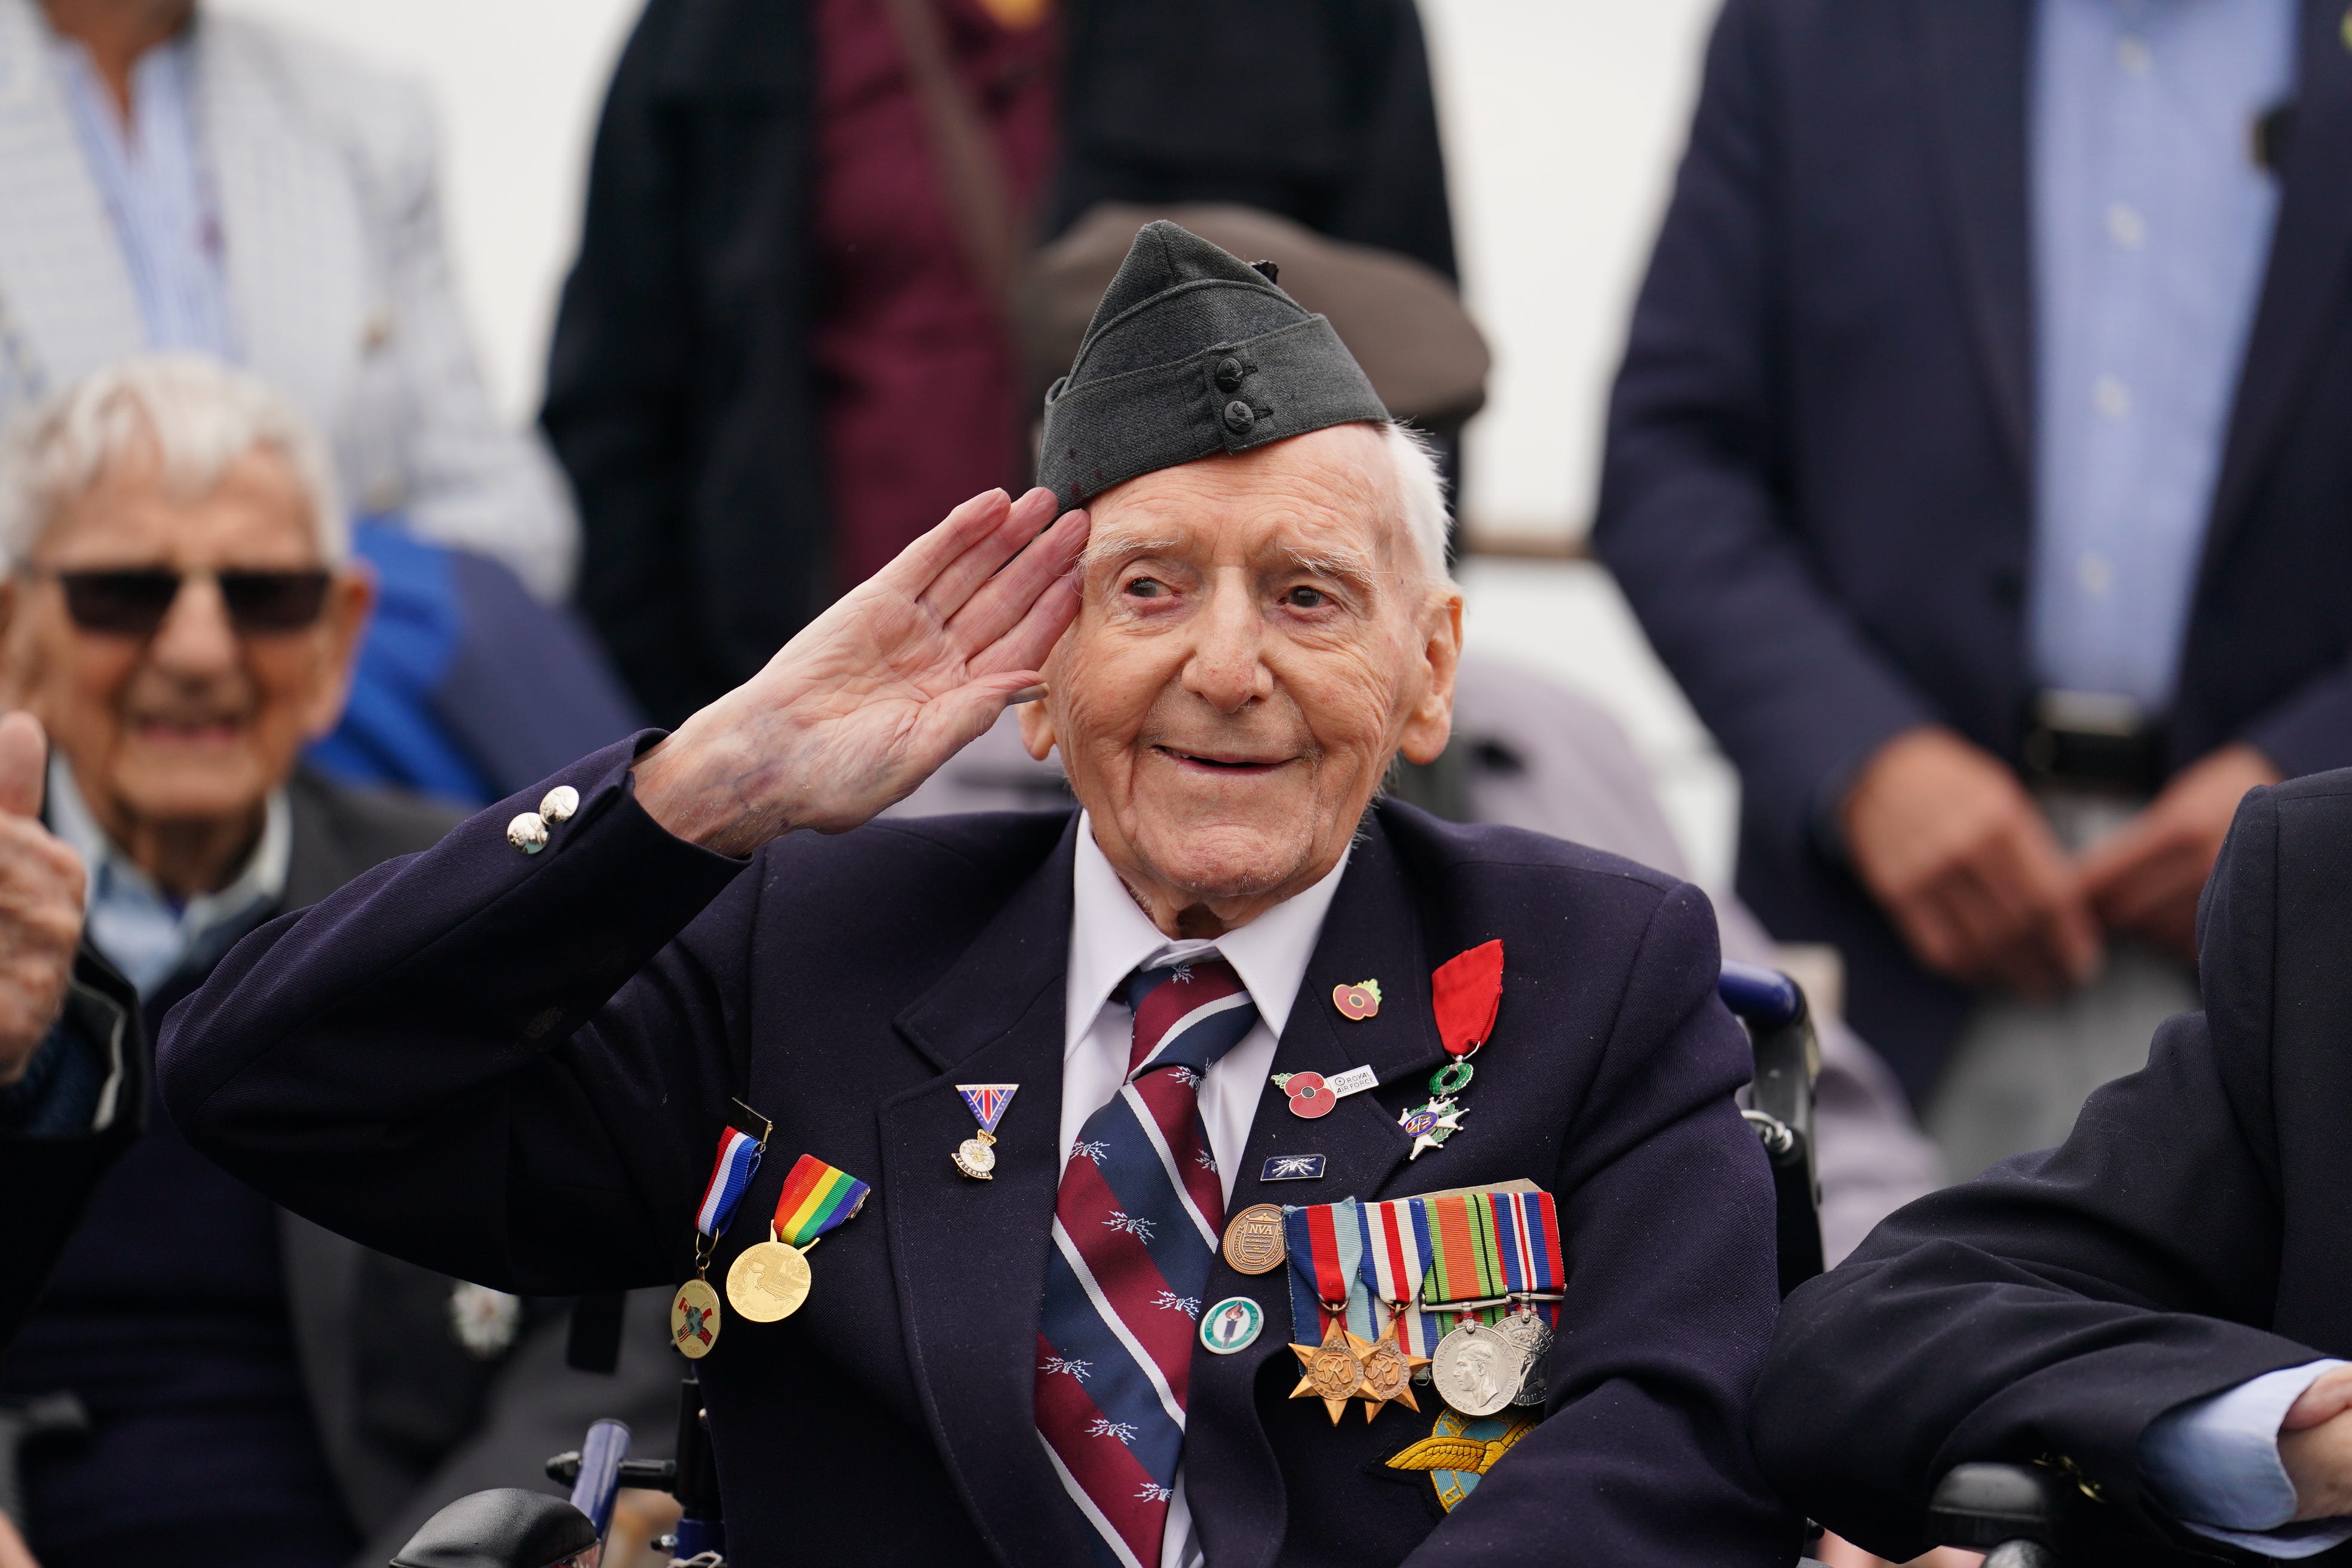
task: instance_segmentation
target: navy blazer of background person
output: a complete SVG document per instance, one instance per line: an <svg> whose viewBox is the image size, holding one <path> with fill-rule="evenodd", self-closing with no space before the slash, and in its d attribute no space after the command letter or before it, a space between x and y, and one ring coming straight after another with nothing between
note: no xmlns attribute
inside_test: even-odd
<svg viewBox="0 0 2352 1568"><path fill-rule="evenodd" d="M1032 1392L1045 1249L1063 1159L1058 1132L1075 817L1055 813L880 822L836 837L798 833L736 862L670 837L634 802L624 744L565 770L583 804L536 858L509 847L503 826L537 791L474 817L438 846L249 936L165 1026L160 1082L192 1141L257 1186L373 1245L514 1289L575 1291L682 1279L715 1141L737 1095L777 1123L768 1156L710 1266L714 1281L764 1230L789 1165L811 1152L875 1184L866 1209L814 1250L809 1305L780 1325L729 1321L701 1373L726 1489L730 1562L1090 1564L1034 1426ZM1741 1423L1776 1306L1769 1174L1730 1097L1750 1073L1744 1035L1714 998L1717 939L1703 894L1631 863L1509 828L1460 827L1388 804L1368 816L1276 1053L1280 1070L1377 1068L1381 1085L1310 1123L1265 1088L1230 1204L1386 1196L1530 1176L1559 1194L1570 1273L1547 1418L1441 1523L1425 1477L1383 1470L1379 1461L1429 1431L1434 1410L1330 1423L1318 1401L1297 1401L1284 1276L1242 1277L1219 1261L1206 1296L1254 1295L1273 1321L1244 1353L1194 1355L1185 1468L1195 1520L1217 1568L1388 1563L1789 1563L1796 1536L1748 1457ZM1464 1133L1414 1163L1396 1118L1443 1059L1427 980L1436 962L1498 936L1509 954L1501 1018L1478 1063ZM986 1184L958 1176L948 1155L973 1129L957 1081L1018 1083ZM1269 1154L1326 1153L1321 1184L1258 1184ZM1375 1019L1341 1020L1328 993L1371 975L1388 993Z"/></svg>
<svg viewBox="0 0 2352 1568"><path fill-rule="evenodd" d="M1819 843L1814 813L1825 792L1896 731L1938 721L2014 762L2032 690L2023 610L2032 520L2032 299L2028 210L2027 72L2032 0L1728 0L1714 37L1686 157L1637 309L1612 411L1596 541L1656 646L1742 774L1739 891L1779 938L1836 942L1851 965L1849 1016L1920 1096L1931 1086L1969 1004L1967 994L1920 969L1857 883ZM2303 0L2294 122L2280 166L2283 201L2229 426L2169 721L2170 767L2244 739L2292 775L2352 764L2352 66L2337 0Z"/></svg>

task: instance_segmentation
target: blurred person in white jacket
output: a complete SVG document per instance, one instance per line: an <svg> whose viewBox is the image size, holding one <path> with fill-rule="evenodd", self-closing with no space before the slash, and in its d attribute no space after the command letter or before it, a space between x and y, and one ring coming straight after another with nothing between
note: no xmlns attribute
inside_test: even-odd
<svg viewBox="0 0 2352 1568"><path fill-rule="evenodd" d="M454 291L442 237L433 122L422 91L284 26L183 0L0 0L0 419L98 367L142 352L195 350L243 366L279 388L331 445L341 489L360 514L396 518L417 537L496 557L545 601L563 596L577 563L577 525L564 484L533 435L510 428L491 405Z"/></svg>

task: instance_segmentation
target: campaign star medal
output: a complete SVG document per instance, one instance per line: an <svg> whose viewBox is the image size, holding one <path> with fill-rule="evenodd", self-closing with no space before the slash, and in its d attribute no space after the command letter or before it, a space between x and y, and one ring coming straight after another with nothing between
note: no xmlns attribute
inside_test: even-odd
<svg viewBox="0 0 2352 1568"><path fill-rule="evenodd" d="M1293 1342L1290 1347L1300 1358L1304 1375L1288 1397L1322 1399L1334 1426L1350 1400L1368 1392L1362 1358L1374 1347L1348 1331L1343 1321L1334 1321L1318 1346Z"/></svg>
<svg viewBox="0 0 2352 1568"><path fill-rule="evenodd" d="M995 1160L993 1150L995 1130L1017 1090L1018 1084L957 1085L957 1089L980 1126L976 1136L964 1140L950 1157L955 1168L967 1178L983 1181L992 1180Z"/></svg>
<svg viewBox="0 0 2352 1568"><path fill-rule="evenodd" d="M711 1254L754 1176L772 1125L761 1119L764 1131L758 1140L730 1126L722 1128L714 1164L696 1215L695 1277L682 1283L674 1295L669 1316L672 1344L690 1360L699 1360L713 1350L723 1322L719 1296L706 1278Z"/></svg>
<svg viewBox="0 0 2352 1568"><path fill-rule="evenodd" d="M1411 1198L1360 1205L1365 1244L1360 1270L1370 1297L1386 1306L1389 1319L1366 1362L1366 1383L1381 1399L1365 1409L1368 1422L1384 1403L1400 1403L1417 1412L1420 1408L1412 1390L1412 1376L1430 1364L1429 1354L1436 1336L1435 1324L1416 1304L1427 1268L1429 1225L1423 1198Z"/></svg>
<svg viewBox="0 0 2352 1568"><path fill-rule="evenodd" d="M1420 1409L1411 1386L1413 1373L1430 1364L1429 1359L1408 1354L1400 1345L1395 1317L1360 1358L1364 1393L1368 1402L1364 1408L1366 1422L1371 1421L1389 1403L1400 1403L1417 1413Z"/></svg>
<svg viewBox="0 0 2352 1568"><path fill-rule="evenodd" d="M1439 967L1432 975L1433 1002L1442 1044L1452 1059L1432 1075L1429 1084L1430 1099L1400 1113L1399 1123L1412 1140L1409 1159L1443 1145L1459 1127L1467 1110L1459 1104L1459 1099L1475 1072L1470 1059L1490 1037L1498 1009L1503 978L1503 943L1496 939L1460 953Z"/></svg>
<svg viewBox="0 0 2352 1568"><path fill-rule="evenodd" d="M727 1300L742 1316L758 1322L775 1322L799 1310L809 1294L813 1278L805 1255L823 1235L856 1215L869 1193L869 1186L809 1154L803 1154L787 1175L771 1223L771 1238L755 1244L736 1258L727 1275Z"/></svg>

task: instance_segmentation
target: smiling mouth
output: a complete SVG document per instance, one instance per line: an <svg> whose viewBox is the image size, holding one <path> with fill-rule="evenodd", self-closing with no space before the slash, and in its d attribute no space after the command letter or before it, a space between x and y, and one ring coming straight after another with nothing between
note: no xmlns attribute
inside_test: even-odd
<svg viewBox="0 0 2352 1568"><path fill-rule="evenodd" d="M1289 759L1269 760L1190 752L1165 745L1154 747L1159 752L1181 765L1198 768L1222 774L1248 776L1267 773L1284 765Z"/></svg>
<svg viewBox="0 0 2352 1568"><path fill-rule="evenodd" d="M221 744L235 741L244 728L239 721L230 717L172 718L156 717L133 720L131 728L144 740L162 744Z"/></svg>

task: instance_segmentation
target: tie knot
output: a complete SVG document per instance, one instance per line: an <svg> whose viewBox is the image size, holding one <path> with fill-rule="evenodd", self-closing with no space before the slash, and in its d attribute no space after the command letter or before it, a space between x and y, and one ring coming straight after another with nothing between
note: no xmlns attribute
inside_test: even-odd
<svg viewBox="0 0 2352 1568"><path fill-rule="evenodd" d="M1176 965L1137 969L1126 983L1126 996L1135 1015L1129 1079L1163 1068L1182 1068L1198 1077L1248 1034L1257 1020L1257 1011L1237 973L1221 957L1210 955Z"/></svg>

